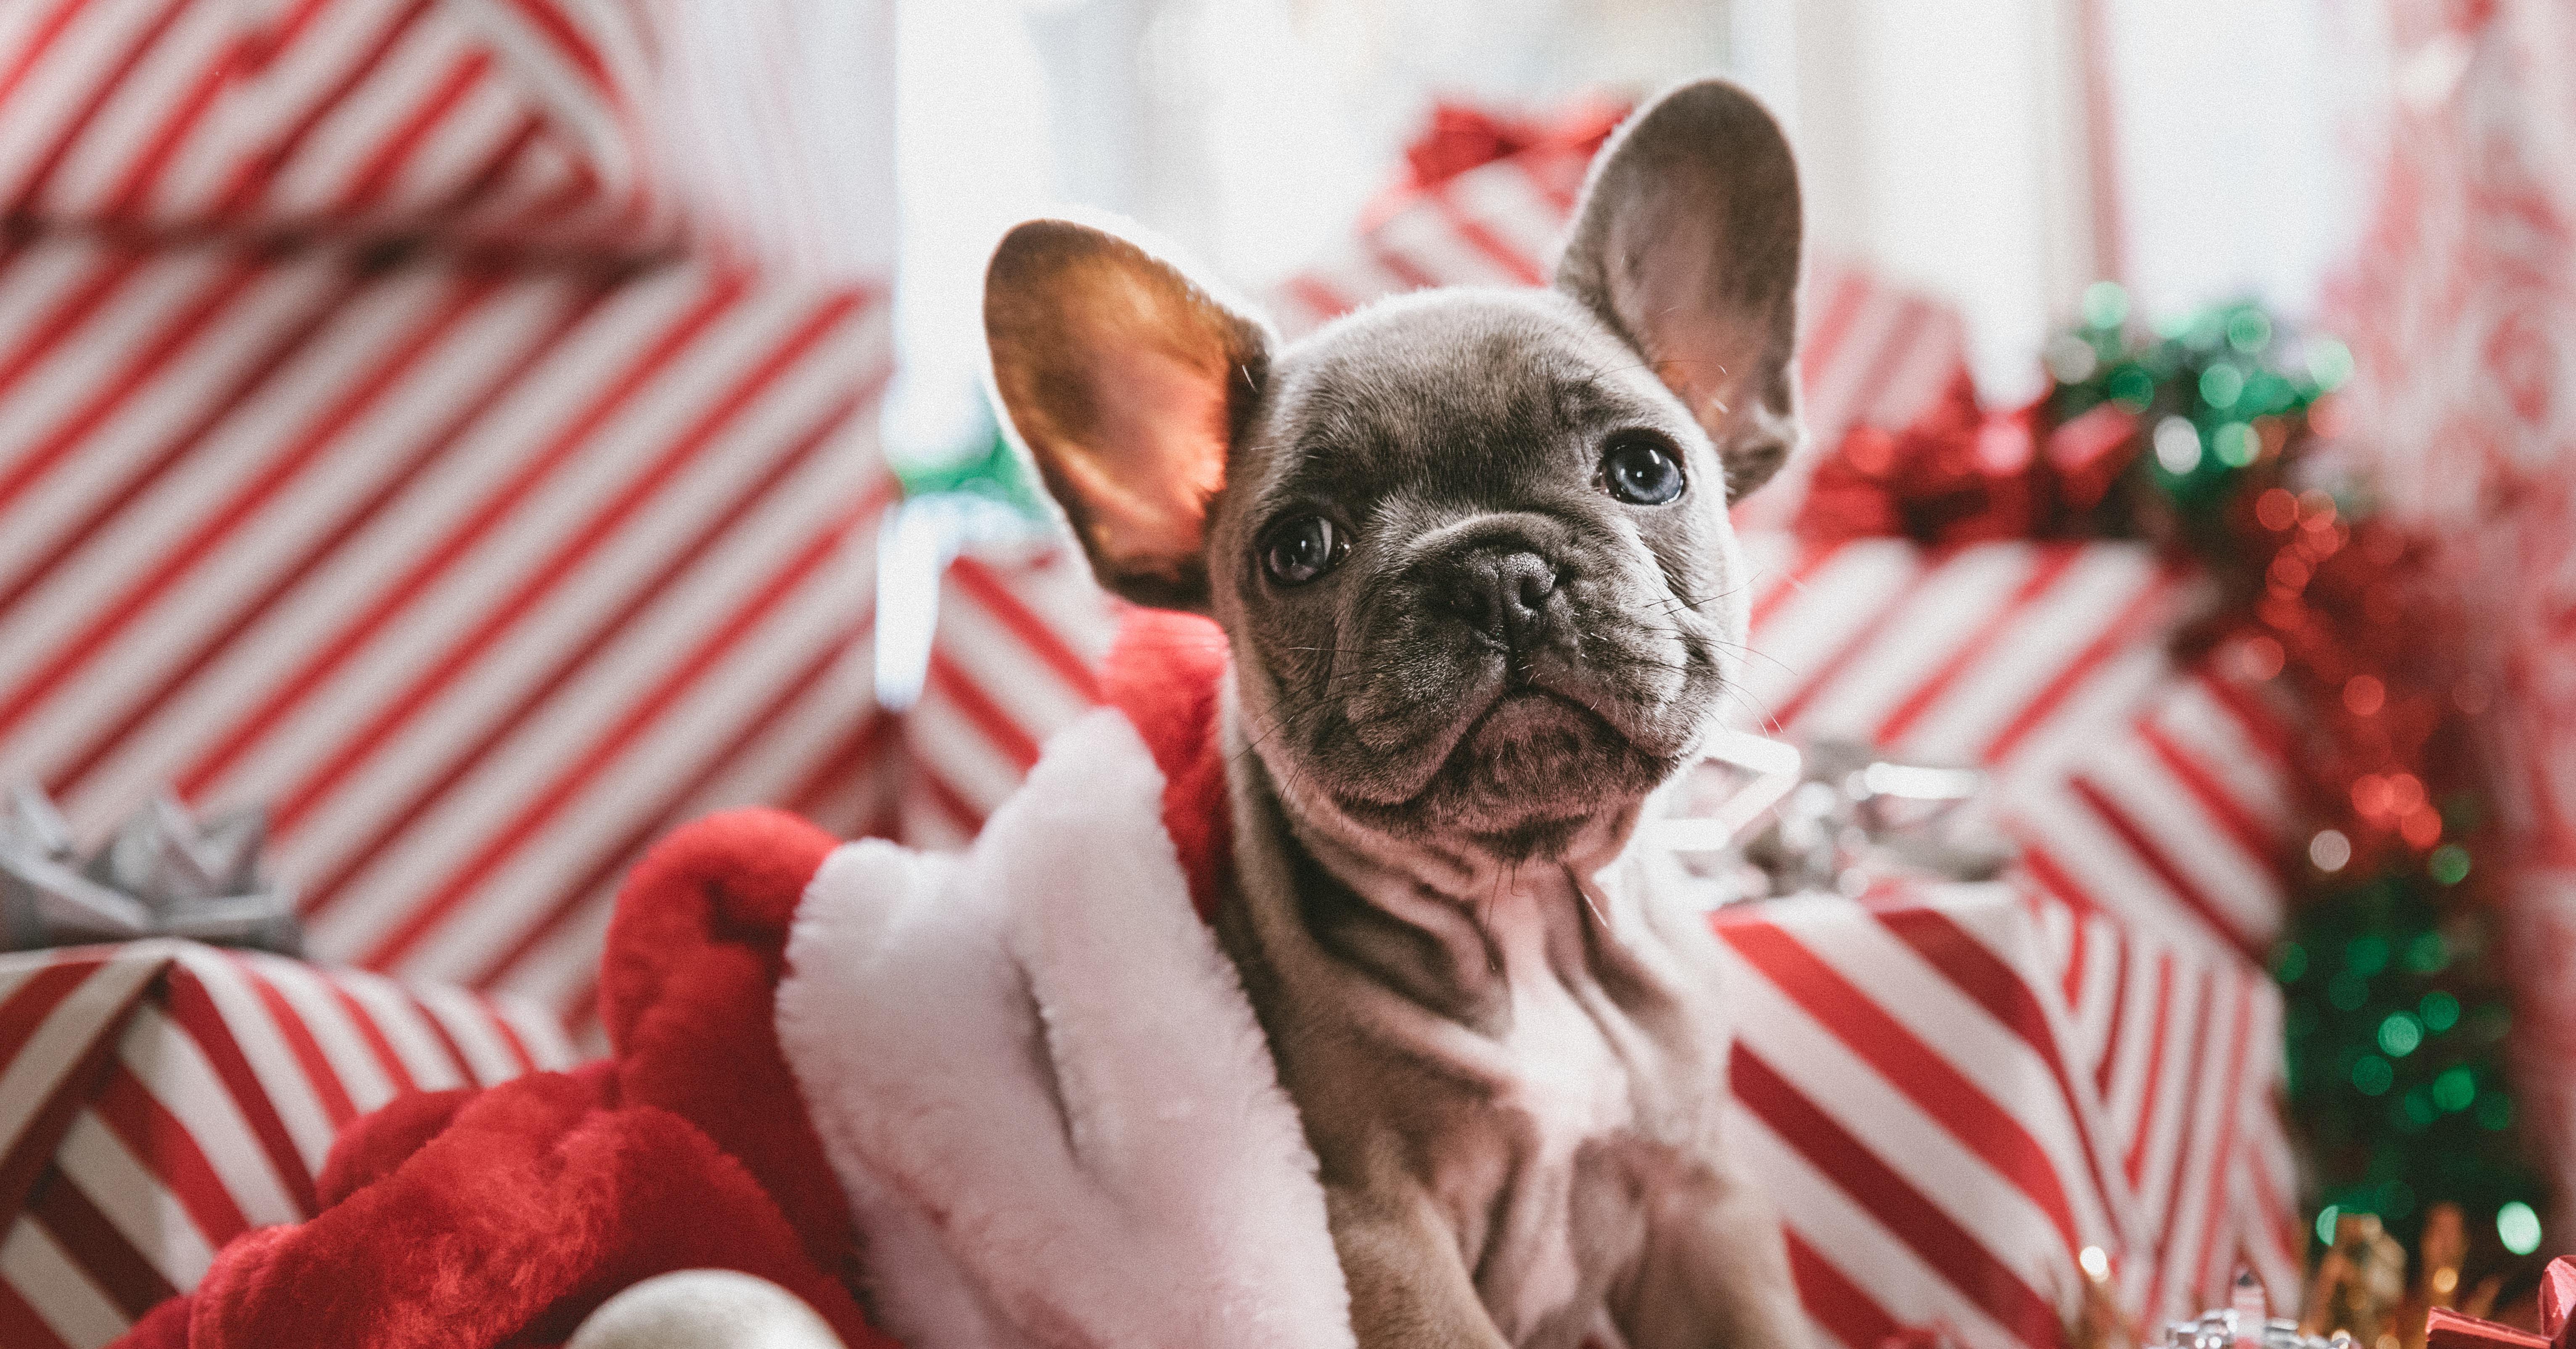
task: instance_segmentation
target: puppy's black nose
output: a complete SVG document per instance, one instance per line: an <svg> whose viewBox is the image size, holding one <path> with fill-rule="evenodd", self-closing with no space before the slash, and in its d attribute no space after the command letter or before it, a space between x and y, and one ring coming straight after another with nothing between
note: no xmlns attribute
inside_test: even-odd
<svg viewBox="0 0 2576 1349"><path fill-rule="evenodd" d="M1525 652L1536 644L1545 627L1547 603L1557 584L1556 570L1538 554L1523 550L1478 549L1458 558L1448 577L1446 599L1449 606L1466 624L1515 652Z"/></svg>

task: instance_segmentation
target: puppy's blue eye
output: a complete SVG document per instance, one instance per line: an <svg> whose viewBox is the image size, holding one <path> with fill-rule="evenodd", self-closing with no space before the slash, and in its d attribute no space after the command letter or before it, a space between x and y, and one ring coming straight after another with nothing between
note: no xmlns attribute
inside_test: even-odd
<svg viewBox="0 0 2576 1349"><path fill-rule="evenodd" d="M1668 442L1650 433L1629 432L1612 440L1602 459L1602 484L1616 499L1632 505L1651 506L1667 504L1680 496L1686 484L1677 454Z"/></svg>
<svg viewBox="0 0 2576 1349"><path fill-rule="evenodd" d="M1273 525L1263 536L1262 559L1269 576L1281 586L1296 586L1310 582L1336 566L1349 551L1349 540L1329 519L1314 514L1286 518Z"/></svg>

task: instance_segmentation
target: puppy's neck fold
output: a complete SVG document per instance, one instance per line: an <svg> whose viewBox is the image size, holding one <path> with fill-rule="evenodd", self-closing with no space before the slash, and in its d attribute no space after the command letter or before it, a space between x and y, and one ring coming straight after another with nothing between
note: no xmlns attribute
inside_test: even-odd
<svg viewBox="0 0 2576 1349"><path fill-rule="evenodd" d="M1396 838L1353 819L1291 772L1275 769L1257 738L1247 734L1237 688L1229 679L1220 704L1220 736L1229 764L1230 791L1251 795L1256 809L1236 811L1236 819L1272 820L1271 841L1291 864L1267 884L1294 891L1300 862L1321 874L1310 877L1348 895L1339 901L1310 893L1255 894L1266 882L1247 873L1245 903L1294 909L1314 939L1411 998L1475 1025L1497 1011L1512 989L1568 962L1583 963L1585 950L1619 946L1641 919L1631 873L1631 844L1644 802L1626 802L1580 824L1563 853L1541 858L1508 858L1471 841ZM1389 941L1396 930L1415 936Z"/></svg>

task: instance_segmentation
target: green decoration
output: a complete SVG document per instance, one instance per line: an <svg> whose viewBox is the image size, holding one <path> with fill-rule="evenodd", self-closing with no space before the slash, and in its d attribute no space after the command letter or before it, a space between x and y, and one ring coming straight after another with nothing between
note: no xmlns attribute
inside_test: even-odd
<svg viewBox="0 0 2576 1349"><path fill-rule="evenodd" d="M2042 426L2060 427L2109 404L2134 417L2134 457L2089 523L2104 534L2159 538L2195 554L2224 593L2222 612L2185 641L2262 653L2254 676L2301 710L2302 853L2286 859L2293 910L2272 969L2285 995L2289 1117L2303 1147L2308 1195L2323 1234L2339 1215L2372 1214L2411 1249L2432 1204L2460 1204L2472 1242L2464 1277L2510 1270L2543 1246L2544 1187L2515 1138L2516 1105L2504 1052L2512 1021L2480 851L2492 847L2469 731L2453 704L2447 615L2410 585L2417 550L2397 528L2369 517L2366 503L2319 492L2302 459L2320 439L2333 391L2354 373L2351 351L2328 336L2294 336L2251 301L2225 303L2145 329L2123 289L2106 281L2084 293L2079 324L2049 344Z"/></svg>

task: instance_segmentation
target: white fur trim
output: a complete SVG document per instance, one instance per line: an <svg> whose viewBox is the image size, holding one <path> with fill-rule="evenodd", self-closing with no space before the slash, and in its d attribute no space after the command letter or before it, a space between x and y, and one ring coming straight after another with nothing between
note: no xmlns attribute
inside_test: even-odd
<svg viewBox="0 0 2576 1349"><path fill-rule="evenodd" d="M1159 813L1164 780L1131 726L1114 712L1098 712L1067 728L963 857L932 857L874 841L839 848L816 874L798 911L776 1009L781 1043L859 1220L876 1318L913 1349L1110 1344L1200 1349L1346 1349L1355 1341L1314 1162L1234 969L1196 915Z"/></svg>

